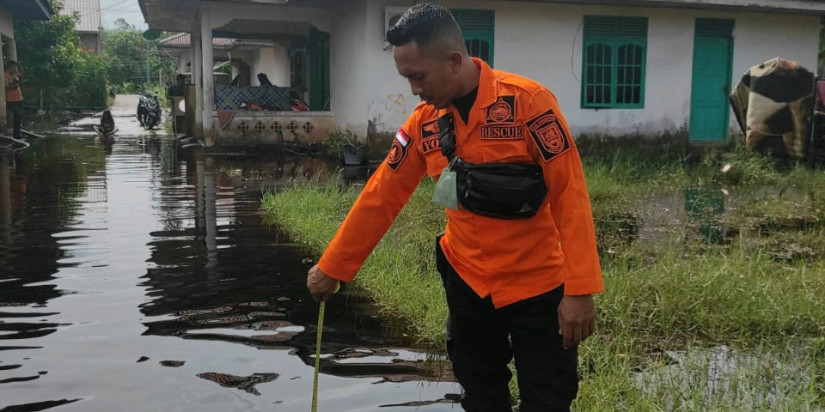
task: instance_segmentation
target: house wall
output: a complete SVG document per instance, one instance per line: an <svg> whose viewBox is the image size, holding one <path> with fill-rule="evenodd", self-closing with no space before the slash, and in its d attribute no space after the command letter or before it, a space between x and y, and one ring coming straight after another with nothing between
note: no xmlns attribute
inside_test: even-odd
<svg viewBox="0 0 825 412"><path fill-rule="evenodd" d="M748 68L777 56L797 62L812 71L816 71L820 24L819 17L745 12L725 12L706 10L566 5L464 0L442 2L447 7L495 10L495 68L513 72L538 80L554 92L574 134L591 133L618 135L635 133L656 134L686 127L689 119L694 25L696 18L728 18L736 20L731 86L735 84ZM384 7L389 6L409 6L409 2L393 0L375 0L366 2L360 1L345 16L337 15L333 38L334 74L333 93L333 108L338 122L360 130L368 126L370 134L392 136L420 100L411 94L409 84L396 73L391 48L384 50ZM645 107L641 109L584 109L580 107L582 55L582 23L584 15L647 16L649 20L645 97ZM366 116L362 116L363 108L360 101L366 101ZM353 51L354 45L365 48L362 52ZM731 127L738 127L731 115Z"/></svg>
<svg viewBox="0 0 825 412"><path fill-rule="evenodd" d="M81 47L84 51L98 53L100 52L100 37L99 33L79 33Z"/></svg>
<svg viewBox="0 0 825 412"><path fill-rule="evenodd" d="M279 86L289 86L290 82L290 62L287 49L277 44L271 47L263 47L257 50L257 52L252 54L250 63L251 71L251 82L252 86L260 86L260 82L256 76L260 73L265 73L272 84Z"/></svg>

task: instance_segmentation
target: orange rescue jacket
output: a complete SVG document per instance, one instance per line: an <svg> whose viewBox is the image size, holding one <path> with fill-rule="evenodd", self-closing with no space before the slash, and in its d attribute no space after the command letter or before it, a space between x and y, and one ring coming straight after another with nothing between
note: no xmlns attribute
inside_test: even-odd
<svg viewBox="0 0 825 412"><path fill-rule="evenodd" d="M466 283L481 297L491 295L494 306L498 308L550 291L563 283L566 295L585 295L604 291L597 251L593 218L580 159L566 122L552 93L537 82L512 74L492 69L484 62L474 59L481 70L478 95L465 124L453 106L439 112L431 105L420 103L397 134L387 158L368 181L358 199L319 261L320 270L332 277L345 282L351 281L425 175L436 179L448 163L439 146L437 120L439 115L452 115L456 138L456 155L469 163L515 162L541 164L548 193L539 211L533 218L512 220L497 219L474 214L460 207L456 210L446 209L448 221L441 245L447 259Z"/></svg>

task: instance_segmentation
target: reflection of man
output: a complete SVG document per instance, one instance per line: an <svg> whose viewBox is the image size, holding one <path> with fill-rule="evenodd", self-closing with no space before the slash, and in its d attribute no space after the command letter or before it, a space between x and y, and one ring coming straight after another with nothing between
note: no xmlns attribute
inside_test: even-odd
<svg viewBox="0 0 825 412"><path fill-rule="evenodd" d="M4 74L5 92L8 112L11 112L13 128L13 137L17 139L21 139L22 113L23 96L20 85L22 74L22 70L18 62L8 60Z"/></svg>
<svg viewBox="0 0 825 412"><path fill-rule="evenodd" d="M331 298L338 281L351 281L424 176L438 177L447 166L447 158L461 160L450 167L461 175L465 164L519 170L517 176L480 171L475 177L466 173L472 188L456 208L447 203L447 228L436 244L436 262L441 275L449 309L447 348L456 378L463 387L462 406L469 411L511 411L508 362L515 357L522 411L567 411L578 391L577 345L592 333L596 324L593 294L603 290L591 208L578 152L554 95L539 83L516 75L491 69L489 65L469 56L459 27L449 11L437 5L423 3L411 7L387 33L387 40L393 45L396 68L423 101L398 132L389 155L368 182L355 205L319 261L308 273L307 286L316 301ZM503 218L490 217L489 210L500 203L514 206L502 208ZM528 187L542 193L536 204L510 199L533 199ZM466 201L472 191L490 194ZM520 215L527 208L532 214Z"/></svg>

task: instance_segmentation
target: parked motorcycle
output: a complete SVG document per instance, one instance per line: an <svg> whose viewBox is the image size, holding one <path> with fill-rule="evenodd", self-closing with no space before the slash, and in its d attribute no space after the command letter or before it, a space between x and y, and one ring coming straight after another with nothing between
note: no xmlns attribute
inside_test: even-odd
<svg viewBox="0 0 825 412"><path fill-rule="evenodd" d="M137 117L141 126L149 130L158 125L161 119L161 108L156 95L142 95L140 98L137 111Z"/></svg>

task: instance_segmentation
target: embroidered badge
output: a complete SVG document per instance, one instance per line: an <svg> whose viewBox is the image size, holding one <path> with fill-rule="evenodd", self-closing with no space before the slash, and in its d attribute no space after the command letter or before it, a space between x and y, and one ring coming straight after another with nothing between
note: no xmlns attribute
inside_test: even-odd
<svg viewBox="0 0 825 412"><path fill-rule="evenodd" d="M439 132L437 120L433 120L428 122L423 123L421 127L422 145L422 149L424 154L440 149L440 143L438 138Z"/></svg>
<svg viewBox="0 0 825 412"><path fill-rule="evenodd" d="M433 151L440 150L440 140L436 137L432 137L422 141L422 149L425 154Z"/></svg>
<svg viewBox="0 0 825 412"><path fill-rule="evenodd" d="M524 135L524 128L521 124L515 125L515 96L499 96L497 101L487 108L485 125L481 126L481 139L490 140L510 140L523 139Z"/></svg>
<svg viewBox="0 0 825 412"><path fill-rule="evenodd" d="M421 127L421 132L422 140L426 140L428 138L433 136L437 136L439 131L438 127L437 120L433 120L428 122L423 123Z"/></svg>
<svg viewBox="0 0 825 412"><path fill-rule="evenodd" d="M515 121L515 96L499 96L497 101L487 108L487 116L486 123L487 125L494 124L513 124Z"/></svg>
<svg viewBox="0 0 825 412"><path fill-rule="evenodd" d="M527 121L527 127L533 139L537 145L545 162L549 161L556 156L570 149L569 139L552 109L551 109Z"/></svg>
<svg viewBox="0 0 825 412"><path fill-rule="evenodd" d="M399 167L407 156L409 146L413 139L402 130L404 129L399 129L396 135L387 157L386 162L389 168L394 171L397 171Z"/></svg>

